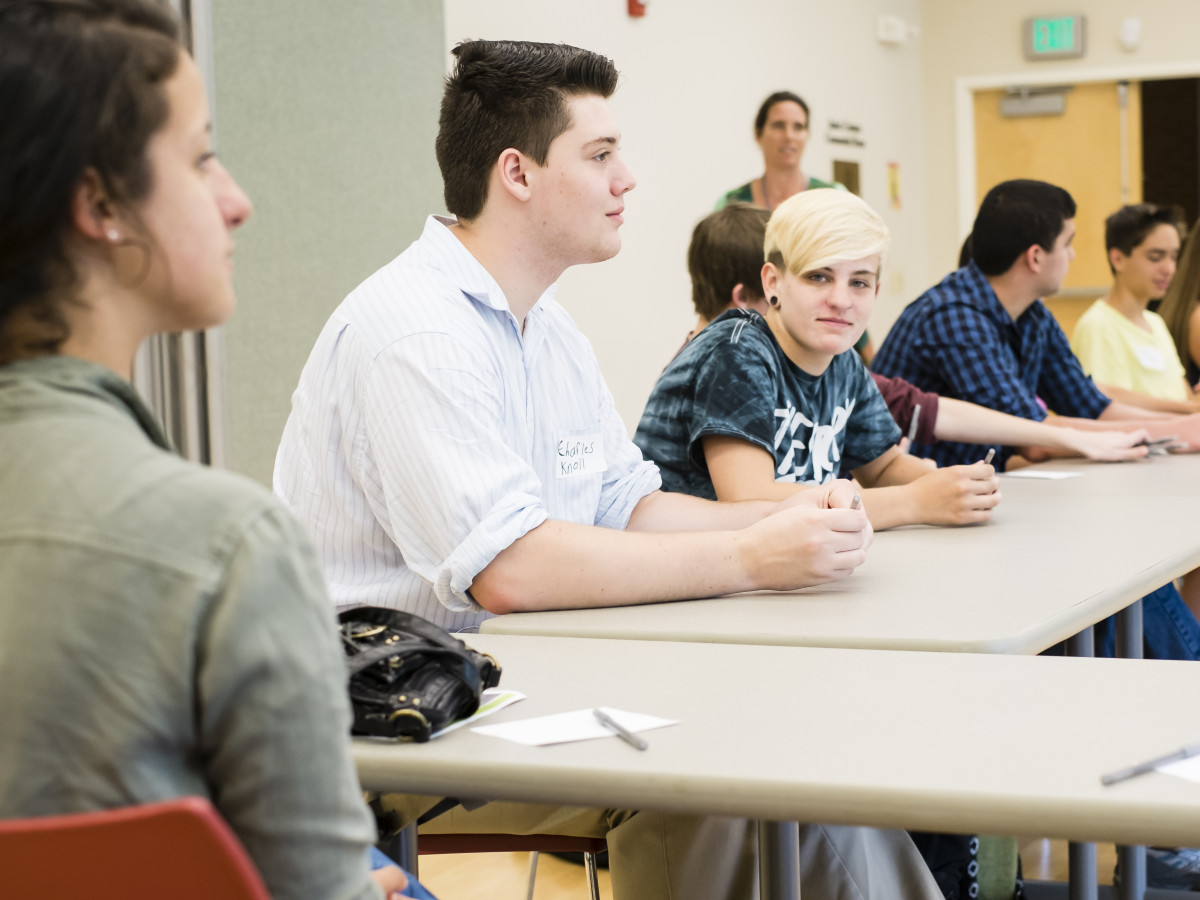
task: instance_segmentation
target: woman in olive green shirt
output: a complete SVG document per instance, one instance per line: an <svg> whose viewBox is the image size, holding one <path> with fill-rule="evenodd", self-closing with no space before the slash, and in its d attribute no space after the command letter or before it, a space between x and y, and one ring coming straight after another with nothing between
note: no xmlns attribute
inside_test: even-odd
<svg viewBox="0 0 1200 900"><path fill-rule="evenodd" d="M240 477L188 463L175 455L129 383L135 350L151 333L213 327L233 312L232 233L251 213L249 201L210 151L211 125L200 72L176 40L176 23L164 4L149 0L27 0L0 3L0 410L0 810L1 817L25 817L117 807L194 794L209 798L245 845L273 898L375 898L404 888L405 877L395 866L371 876L366 855L375 832L359 791L348 746L349 711L344 665L319 570L299 527L266 490Z"/></svg>

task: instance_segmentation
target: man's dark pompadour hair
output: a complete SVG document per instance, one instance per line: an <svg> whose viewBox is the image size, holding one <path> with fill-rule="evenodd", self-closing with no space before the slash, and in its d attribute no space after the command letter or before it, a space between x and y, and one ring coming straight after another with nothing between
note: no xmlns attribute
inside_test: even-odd
<svg viewBox="0 0 1200 900"><path fill-rule="evenodd" d="M1077 206L1070 194L1063 188L1041 181L1023 179L1003 182L992 188L983 200L973 226L971 239L973 260L985 276L1004 275L1027 249L1036 244L1051 252L1066 220L1074 218Z"/></svg>
<svg viewBox="0 0 1200 900"><path fill-rule="evenodd" d="M618 73L612 61L601 55L563 44L479 40L463 42L454 48L456 63L453 73L446 79L435 148L444 183L446 209L461 219L472 220L483 212L492 169L503 150L514 147L540 165L545 165L552 141L571 126L567 98L590 95L609 98L617 87Z"/></svg>

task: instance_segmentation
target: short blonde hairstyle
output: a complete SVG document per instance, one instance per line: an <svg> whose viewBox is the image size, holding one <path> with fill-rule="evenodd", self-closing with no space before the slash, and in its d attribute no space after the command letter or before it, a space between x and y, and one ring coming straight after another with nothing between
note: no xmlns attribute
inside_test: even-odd
<svg viewBox="0 0 1200 900"><path fill-rule="evenodd" d="M781 270L786 270L797 276L839 262L862 259L876 255L880 256L880 268L890 244L890 235L881 217L859 197L847 191L833 188L820 188L803 191L789 198L775 208L767 225L764 251L765 259Z"/></svg>

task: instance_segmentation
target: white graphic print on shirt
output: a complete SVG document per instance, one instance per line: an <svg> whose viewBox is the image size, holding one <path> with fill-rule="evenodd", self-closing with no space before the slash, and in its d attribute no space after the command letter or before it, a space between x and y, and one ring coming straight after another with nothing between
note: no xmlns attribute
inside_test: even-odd
<svg viewBox="0 0 1200 900"><path fill-rule="evenodd" d="M854 398L848 398L845 406L837 406L834 411L831 424L825 425L813 422L792 406L774 410L774 416L781 421L775 433L774 445L778 462L776 480L781 482L825 484L838 476L841 454L836 438L843 432L855 405ZM803 440L805 432L797 433L801 425L809 430L807 448ZM780 459L780 452L787 441L787 448ZM812 472L807 475L811 462Z"/></svg>

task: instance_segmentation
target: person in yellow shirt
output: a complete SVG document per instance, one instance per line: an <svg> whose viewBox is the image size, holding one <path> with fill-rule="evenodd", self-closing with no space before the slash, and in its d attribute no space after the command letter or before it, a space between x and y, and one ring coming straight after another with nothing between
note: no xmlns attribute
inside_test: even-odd
<svg viewBox="0 0 1200 900"><path fill-rule="evenodd" d="M1078 322L1071 338L1072 349L1097 386L1111 398L1166 412L1187 413L1200 410L1200 395L1191 389L1173 337L1162 317L1148 309L1150 301L1165 296L1175 275L1181 244L1181 228L1172 209L1141 203L1122 207L1106 220L1106 247L1115 282L1107 295L1095 302ZM1180 585L1180 594L1193 613L1200 616L1200 568L1185 574Z"/></svg>
<svg viewBox="0 0 1200 900"><path fill-rule="evenodd" d="M1114 281L1110 291L1091 306L1076 325L1070 345L1086 371L1104 393L1114 399L1165 412L1188 413L1200 410L1200 400L1189 386L1172 337L1162 318L1147 308L1152 300L1163 298L1174 277L1181 244L1180 226L1171 208L1147 204L1124 206L1106 220L1106 247Z"/></svg>

